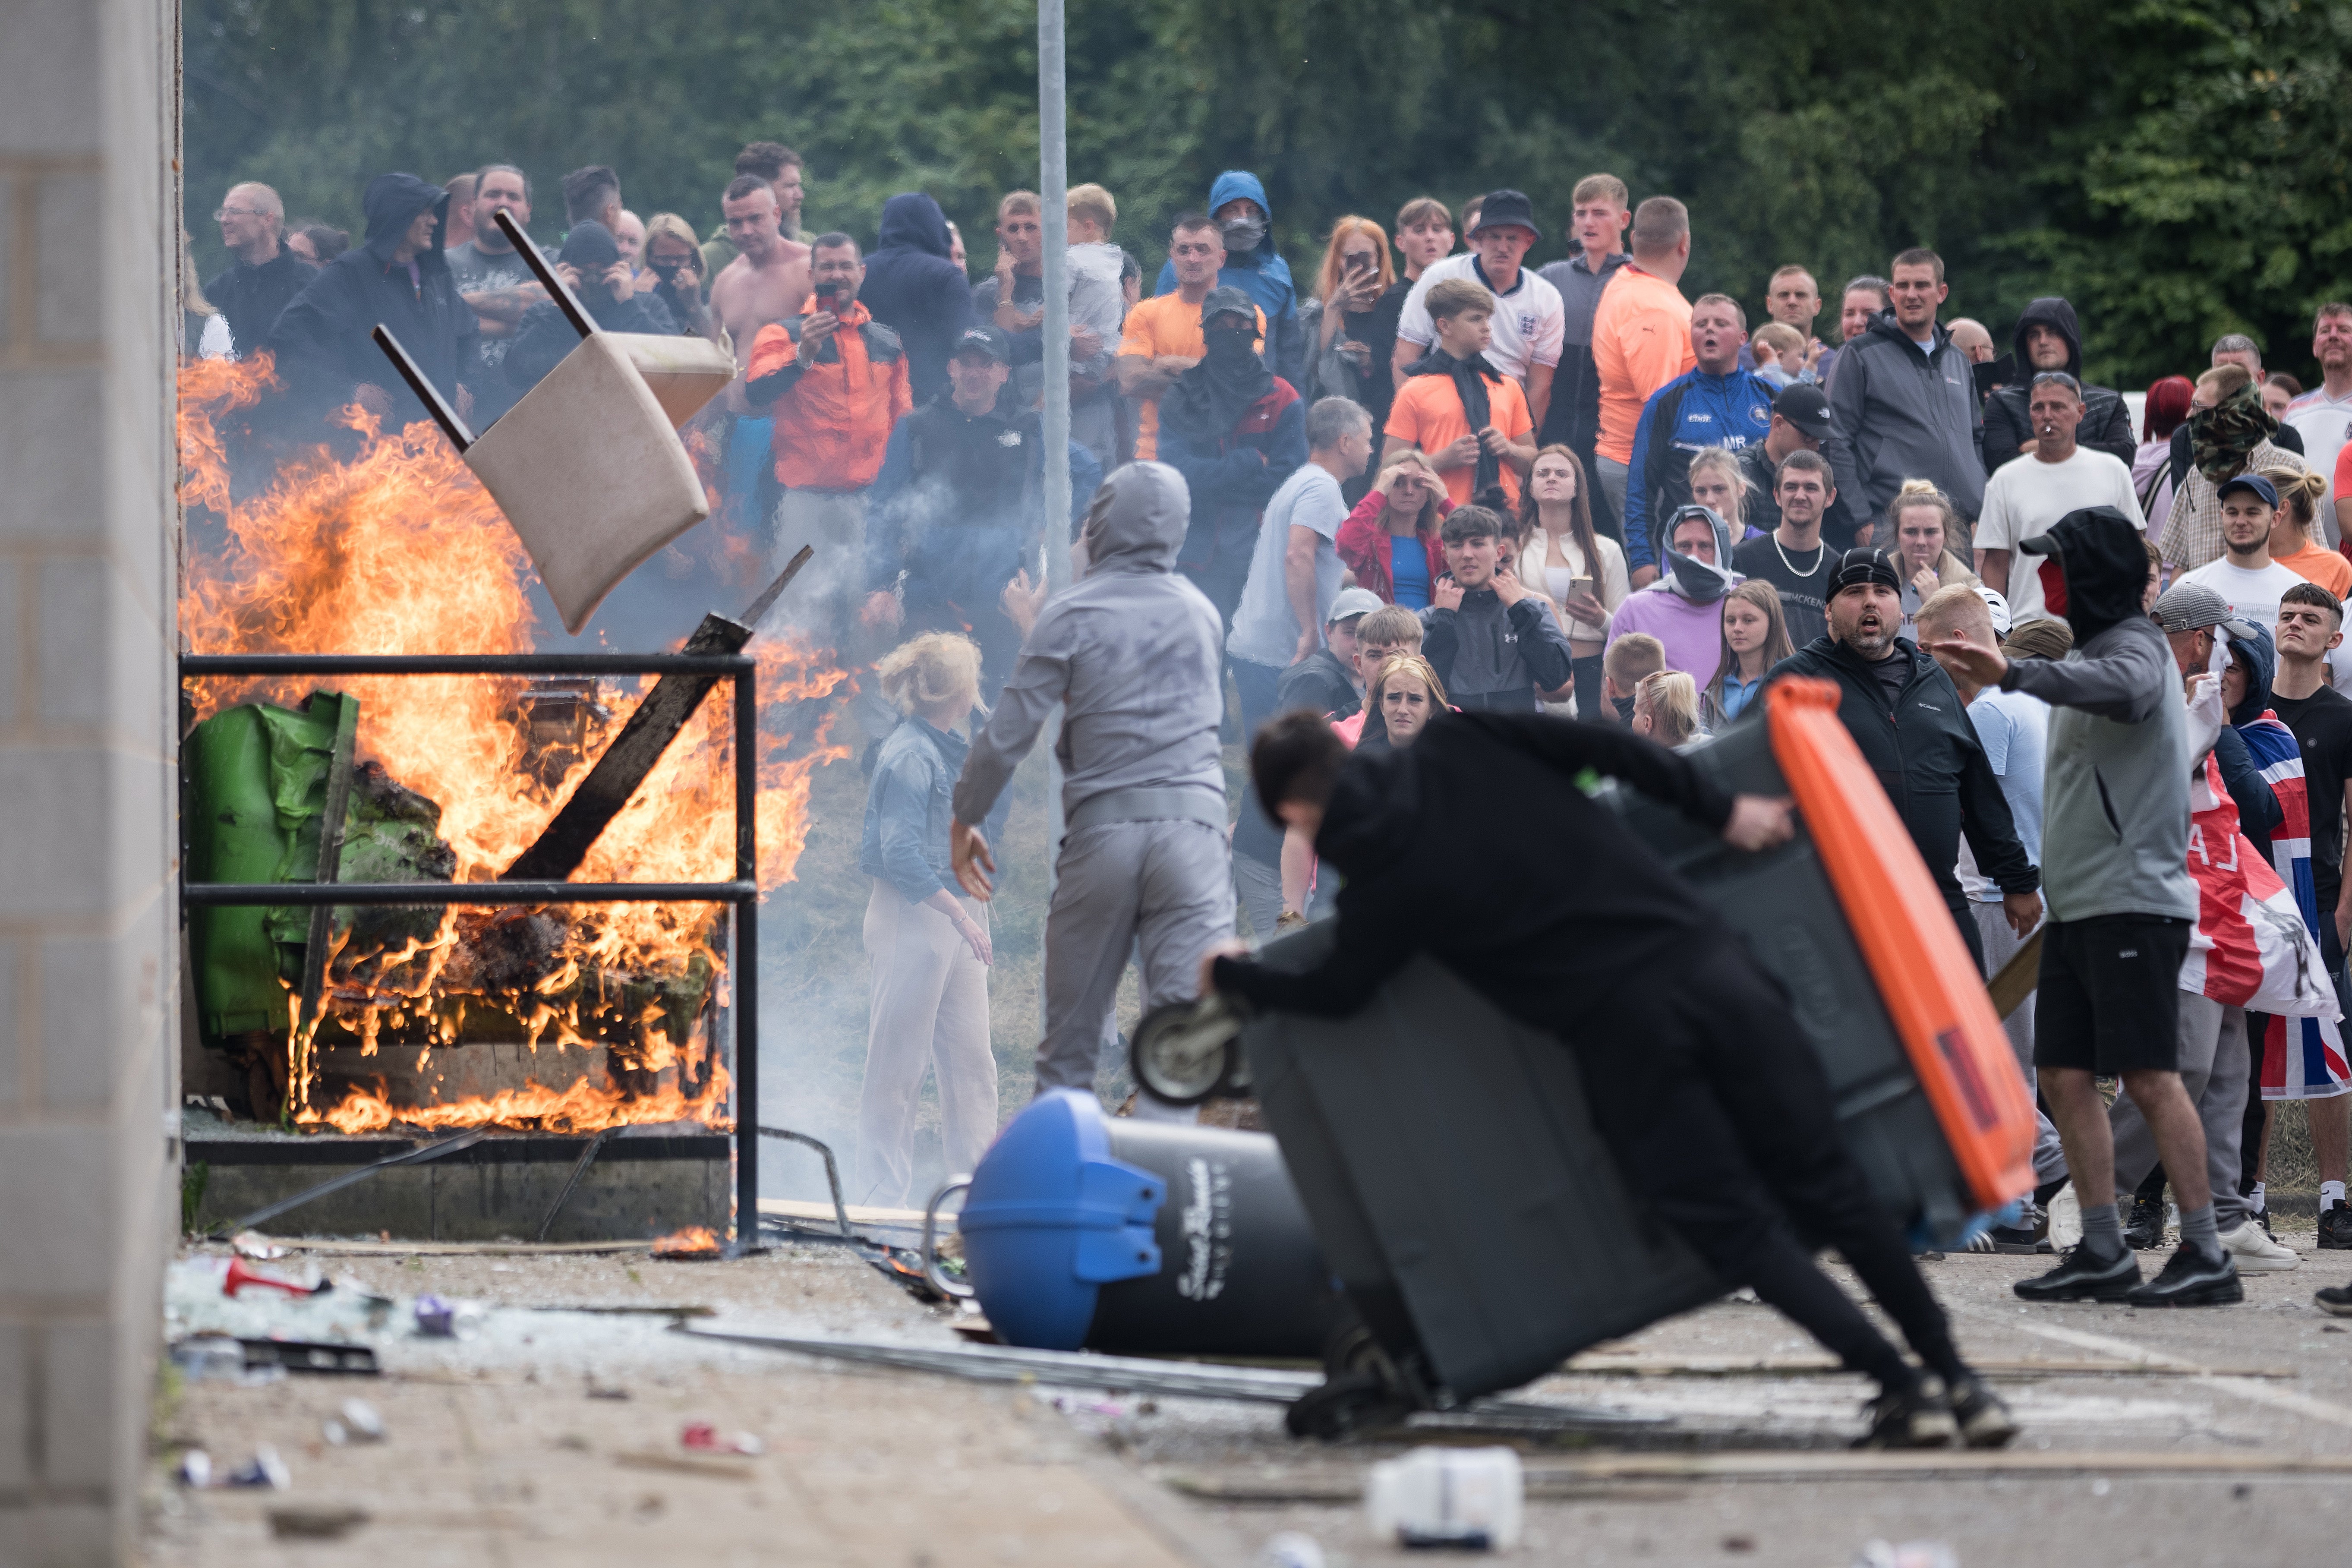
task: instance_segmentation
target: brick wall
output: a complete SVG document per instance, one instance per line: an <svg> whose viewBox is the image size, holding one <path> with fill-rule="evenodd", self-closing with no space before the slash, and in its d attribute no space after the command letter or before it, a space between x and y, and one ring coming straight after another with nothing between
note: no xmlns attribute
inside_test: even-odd
<svg viewBox="0 0 2352 1568"><path fill-rule="evenodd" d="M176 239L177 16L170 0L11 0L0 14L0 1561L42 1564L116 1563L128 1557L157 1335L159 1272L177 1218L172 1073L178 1003L172 669L177 526L171 493L172 258Z"/></svg>

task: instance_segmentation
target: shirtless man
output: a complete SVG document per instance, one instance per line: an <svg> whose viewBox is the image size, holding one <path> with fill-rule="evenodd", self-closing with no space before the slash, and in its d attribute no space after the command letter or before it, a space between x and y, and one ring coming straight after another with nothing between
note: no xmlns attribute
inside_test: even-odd
<svg viewBox="0 0 2352 1568"><path fill-rule="evenodd" d="M731 337L740 367L749 363L752 342L761 327L797 316L810 291L810 247L782 237L775 195L770 183L752 175L741 175L730 184L721 204L730 239L740 253L713 279L709 312ZM728 393L733 412L748 412L742 402L740 375Z"/></svg>

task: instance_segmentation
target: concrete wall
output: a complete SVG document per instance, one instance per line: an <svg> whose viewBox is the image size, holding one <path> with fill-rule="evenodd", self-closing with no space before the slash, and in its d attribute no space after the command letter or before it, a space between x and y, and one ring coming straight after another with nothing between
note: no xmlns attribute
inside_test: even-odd
<svg viewBox="0 0 2352 1568"><path fill-rule="evenodd" d="M0 5L0 1563L114 1563L129 1556L157 1340L159 1275L178 1215L171 1068L177 1009L173 749L176 537L171 438L173 244L177 235L177 16L173 0L7 0Z"/></svg>

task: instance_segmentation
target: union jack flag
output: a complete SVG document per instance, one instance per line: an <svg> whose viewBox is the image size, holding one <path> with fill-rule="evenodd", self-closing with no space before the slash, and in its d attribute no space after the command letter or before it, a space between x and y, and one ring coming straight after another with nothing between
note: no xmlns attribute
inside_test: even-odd
<svg viewBox="0 0 2352 1568"><path fill-rule="evenodd" d="M2283 820L2270 840L2275 873L2292 895L2307 932L2322 930L2311 857L2311 817L2303 756L2292 731L2266 709L2258 719L2238 727L2255 764L2282 807ZM2262 1093L2265 1100L2326 1099L2352 1091L2352 1064L2348 1064L2331 984L2328 1005L2324 1012L2293 1016L2284 1012L2270 1013L2263 1039ZM2207 766L2218 794L2218 768L2209 757Z"/></svg>

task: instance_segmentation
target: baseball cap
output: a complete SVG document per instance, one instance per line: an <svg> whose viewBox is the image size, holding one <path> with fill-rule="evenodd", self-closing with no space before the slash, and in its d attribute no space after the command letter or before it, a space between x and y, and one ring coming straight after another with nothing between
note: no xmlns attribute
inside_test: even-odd
<svg viewBox="0 0 2352 1568"><path fill-rule="evenodd" d="M1773 399L1772 410L1806 436L1814 439L1827 439L1832 429L1828 398L1817 384L1798 383L1785 388Z"/></svg>
<svg viewBox="0 0 2352 1568"><path fill-rule="evenodd" d="M2217 501L2237 491L2243 490L2253 492L2266 506L2275 508L2280 504L2277 491L2272 481L2262 474L2248 472L2231 479L2221 485L2216 493Z"/></svg>
<svg viewBox="0 0 2352 1568"><path fill-rule="evenodd" d="M1010 347L1008 339L1001 330L991 324L982 323L968 328L957 339L950 358L974 354L984 355L1003 363L1010 363Z"/></svg>
<svg viewBox="0 0 2352 1568"><path fill-rule="evenodd" d="M1327 625L1366 615L1382 607L1384 602L1371 591L1360 587L1352 587L1341 591L1334 599L1326 618Z"/></svg>
<svg viewBox="0 0 2352 1568"><path fill-rule="evenodd" d="M1986 605L1996 638L2007 637L2012 628L2013 615L2006 597L2000 593L1979 582L1974 585L1974 591Z"/></svg>
<svg viewBox="0 0 2352 1568"><path fill-rule="evenodd" d="M1231 314L1241 316L1255 329L1258 313L1257 307L1249 295L1235 286L1221 285L1211 289L1203 299L1200 320L1204 326L1219 315Z"/></svg>
<svg viewBox="0 0 2352 1568"><path fill-rule="evenodd" d="M2161 628L2168 633L2187 632L2216 626L2231 618L2231 606L2215 590L2202 584L2184 582L2175 584L2157 599L2152 613Z"/></svg>
<svg viewBox="0 0 2352 1568"><path fill-rule="evenodd" d="M1542 235L1534 219L1531 204L1526 194L1511 189L1501 189L1485 195L1474 234L1492 227L1518 226L1527 228L1539 240Z"/></svg>

